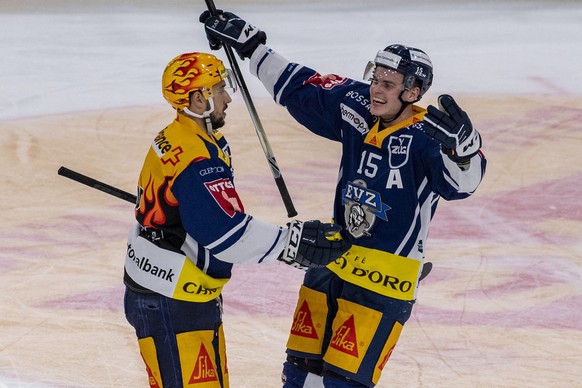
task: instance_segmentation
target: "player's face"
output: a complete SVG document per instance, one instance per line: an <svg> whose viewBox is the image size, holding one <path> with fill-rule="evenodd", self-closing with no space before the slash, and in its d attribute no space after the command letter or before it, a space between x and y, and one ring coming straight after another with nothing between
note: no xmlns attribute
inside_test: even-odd
<svg viewBox="0 0 582 388"><path fill-rule="evenodd" d="M226 81L222 81L212 87L212 92L214 104L214 110L210 116L213 129L218 129L224 126L226 114L225 111L232 100L226 88Z"/></svg>
<svg viewBox="0 0 582 388"><path fill-rule="evenodd" d="M399 98L404 88L403 82L404 76L400 73L390 69L379 66L374 71L371 81L370 90L371 99L370 112L381 119L391 121L401 108L402 105Z"/></svg>

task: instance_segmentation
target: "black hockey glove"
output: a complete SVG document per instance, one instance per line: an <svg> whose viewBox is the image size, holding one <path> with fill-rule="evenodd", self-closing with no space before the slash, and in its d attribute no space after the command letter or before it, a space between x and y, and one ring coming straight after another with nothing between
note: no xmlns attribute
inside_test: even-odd
<svg viewBox="0 0 582 388"><path fill-rule="evenodd" d="M215 50L220 48L223 43L232 47L242 59L251 57L258 45L266 43L267 38L266 33L243 20L235 14L218 10L216 16L211 16L209 11L204 11L200 16L199 21L204 24L207 37L211 49Z"/></svg>
<svg viewBox="0 0 582 388"><path fill-rule="evenodd" d="M209 46L211 50L218 50L222 48L222 42L218 39L217 39L210 35L206 32L207 39L209 43ZM210 15L209 11L205 11L205 12L201 14L199 19L203 24L210 16ZM223 13L221 9L217 9L216 11L218 15L224 14Z"/></svg>
<svg viewBox="0 0 582 388"><path fill-rule="evenodd" d="M450 95L441 95L438 99L439 109L431 105L427 109L428 113L424 117L424 121L428 124L425 128L425 132L434 139L441 143L443 152L449 156L452 160L458 163L463 163L468 161L478 152L481 147L481 138L479 133L474 129L468 116L457 104Z"/></svg>
<svg viewBox="0 0 582 388"><path fill-rule="evenodd" d="M339 257L351 247L351 243L344 240L330 240L330 238L341 230L339 226L327 223L323 223L318 220L306 221L305 222L294 220L289 225L289 237L285 248L278 259L292 266L305 270L309 268L320 268L325 266Z"/></svg>

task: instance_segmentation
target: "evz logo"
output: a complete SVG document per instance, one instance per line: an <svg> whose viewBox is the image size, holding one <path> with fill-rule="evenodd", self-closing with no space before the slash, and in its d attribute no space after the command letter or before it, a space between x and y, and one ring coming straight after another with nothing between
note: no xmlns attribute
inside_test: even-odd
<svg viewBox="0 0 582 388"><path fill-rule="evenodd" d="M364 236L370 236L369 230L371 229L377 216L387 222L387 217L385 213L390 207L382 202L380 194L373 190L367 189L366 184L363 180L356 180L353 182L348 182L346 188L342 190L342 196L344 207L344 217L346 221L348 231L356 238Z"/></svg>

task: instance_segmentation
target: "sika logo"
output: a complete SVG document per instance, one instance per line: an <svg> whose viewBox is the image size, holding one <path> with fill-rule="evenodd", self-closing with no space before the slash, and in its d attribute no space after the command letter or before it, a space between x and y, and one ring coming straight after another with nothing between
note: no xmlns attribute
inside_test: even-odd
<svg viewBox="0 0 582 388"><path fill-rule="evenodd" d="M213 381L218 381L217 373L211 358L209 356L208 352L203 343L201 346L200 351L198 355L196 364L193 372L188 383L193 384L208 382Z"/></svg>
<svg viewBox="0 0 582 388"><path fill-rule="evenodd" d="M378 369L383 370L393 352L395 345L393 345L389 350L382 360L382 362L378 365Z"/></svg>
<svg viewBox="0 0 582 388"><path fill-rule="evenodd" d="M292 324L291 334L307 338L318 339L317 333L313 324L311 312L307 303L308 302L304 300L299 310L294 318L293 325Z"/></svg>
<svg viewBox="0 0 582 388"><path fill-rule="evenodd" d="M357 339L354 321L354 317L352 314L335 332L331 341L330 347L334 348L339 351L353 356L358 357Z"/></svg>
<svg viewBox="0 0 582 388"><path fill-rule="evenodd" d="M142 358L146 366L146 371L148 375L149 384L150 388L160 388L160 384L157 381L151 369L147 363L145 359L142 354Z"/></svg>

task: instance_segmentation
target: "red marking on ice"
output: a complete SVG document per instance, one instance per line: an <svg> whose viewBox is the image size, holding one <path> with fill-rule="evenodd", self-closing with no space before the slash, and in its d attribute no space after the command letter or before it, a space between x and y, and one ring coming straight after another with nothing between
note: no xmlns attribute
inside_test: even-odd
<svg viewBox="0 0 582 388"><path fill-rule="evenodd" d="M490 326L582 329L582 322L579 318L579 312L582 308L582 295L577 294L579 279L576 263L549 257L532 257L524 258L509 255L505 257L496 257L484 258L483 266L487 266L487 272L477 268L473 274L467 273L467 269L462 270L451 268L436 267L424 282L424 290L421 284L419 301L414 310L419 322L453 325ZM459 290L449 295L472 307L460 311L446 304L435 306L424 305L422 295L440 282ZM569 286L571 293L558 298L553 290L554 286L560 293L564 292L564 288ZM487 308L477 312L479 306L489 300Z"/></svg>
<svg viewBox="0 0 582 388"><path fill-rule="evenodd" d="M287 317L292 319L298 297L298 292L303 278L304 272L283 264L264 264L260 265L234 265L232 277L223 290L225 314L233 315L252 316Z"/></svg>
<svg viewBox="0 0 582 388"><path fill-rule="evenodd" d="M529 239L542 242L563 243L575 238L547 231L540 232L534 229L536 223L541 223L553 220L563 220L582 221L582 201L577 198L582 198L582 174L576 174L561 179L544 181L513 191L467 199L442 206L437 210L434 221L431 225L430 237L437 239L461 239L465 238L495 241L515 241L520 238L515 233L521 233Z"/></svg>
<svg viewBox="0 0 582 388"><path fill-rule="evenodd" d="M89 310L98 310L117 311L123 309L123 303L124 287L114 287L116 288L103 289L81 294L74 295L58 299L46 301L37 306L41 308L58 309Z"/></svg>
<svg viewBox="0 0 582 388"><path fill-rule="evenodd" d="M548 79L543 77L537 76L530 76L529 79L535 83L536 83L544 87L548 91L556 94L567 95L571 94L569 91L552 82Z"/></svg>
<svg viewBox="0 0 582 388"><path fill-rule="evenodd" d="M520 309L515 306L507 306L507 310L496 312L479 312L463 311L443 310L421 304L417 304L413 310L413 314L422 324L438 324L456 326L486 326L520 328L574 329L582 330L582 321L579 313L582 309L582 295L576 295L548 304L542 304L529 308Z"/></svg>

